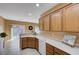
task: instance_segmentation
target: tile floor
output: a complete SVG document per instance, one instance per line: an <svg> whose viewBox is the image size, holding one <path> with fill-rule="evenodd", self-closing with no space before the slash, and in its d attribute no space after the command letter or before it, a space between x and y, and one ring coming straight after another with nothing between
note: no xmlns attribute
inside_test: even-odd
<svg viewBox="0 0 79 59"><path fill-rule="evenodd" d="M20 38L18 37L14 37L13 39L9 40L5 43L4 53L2 54L9 55L40 55L35 49L31 49L29 48L22 50L20 48Z"/></svg>
<svg viewBox="0 0 79 59"><path fill-rule="evenodd" d="M21 51L21 55L41 55L34 49L26 48L28 49L25 49Z"/></svg>

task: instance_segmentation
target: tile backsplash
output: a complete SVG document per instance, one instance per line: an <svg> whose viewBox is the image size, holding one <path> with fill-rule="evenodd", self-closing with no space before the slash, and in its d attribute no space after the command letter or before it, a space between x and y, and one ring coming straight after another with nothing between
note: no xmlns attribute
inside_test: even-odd
<svg viewBox="0 0 79 59"><path fill-rule="evenodd" d="M40 31L40 34L45 36L48 37L55 38L59 40L63 40L64 39L64 35L72 35L76 36L76 40L75 43L78 44L79 44L79 33L66 32L56 32L44 31Z"/></svg>

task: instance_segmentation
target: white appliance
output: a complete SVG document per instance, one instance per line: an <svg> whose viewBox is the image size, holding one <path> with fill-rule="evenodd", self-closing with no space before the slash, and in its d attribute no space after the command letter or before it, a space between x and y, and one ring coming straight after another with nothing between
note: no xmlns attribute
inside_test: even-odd
<svg viewBox="0 0 79 59"><path fill-rule="evenodd" d="M39 51L41 55L46 55L46 46L45 41L41 40L39 40Z"/></svg>

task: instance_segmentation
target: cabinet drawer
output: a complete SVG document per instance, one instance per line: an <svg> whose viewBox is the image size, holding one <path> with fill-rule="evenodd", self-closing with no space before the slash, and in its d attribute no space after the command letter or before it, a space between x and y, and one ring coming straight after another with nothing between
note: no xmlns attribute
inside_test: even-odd
<svg viewBox="0 0 79 59"><path fill-rule="evenodd" d="M52 48L51 50L49 47L46 47L46 51L51 52L49 53L54 53Z"/></svg>
<svg viewBox="0 0 79 59"><path fill-rule="evenodd" d="M54 47L47 43L46 44L46 55L48 55L50 53L52 56L54 53Z"/></svg>
<svg viewBox="0 0 79 59"><path fill-rule="evenodd" d="M53 53L47 52L46 51L46 55L53 55Z"/></svg>
<svg viewBox="0 0 79 59"><path fill-rule="evenodd" d="M47 43L46 42L46 47L47 47L52 50L54 49L54 47Z"/></svg>
<svg viewBox="0 0 79 59"><path fill-rule="evenodd" d="M58 54L63 55L69 55L69 54L55 47L54 50L55 54L57 51Z"/></svg>

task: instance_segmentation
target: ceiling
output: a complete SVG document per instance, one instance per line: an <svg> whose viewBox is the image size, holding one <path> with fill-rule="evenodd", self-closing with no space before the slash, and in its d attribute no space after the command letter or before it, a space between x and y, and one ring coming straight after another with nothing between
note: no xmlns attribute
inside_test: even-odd
<svg viewBox="0 0 79 59"><path fill-rule="evenodd" d="M41 14L45 12L47 10L56 5L55 3L39 3L39 7L36 7L36 3L0 3L0 16L1 16L7 19L20 21L29 22L38 23L39 20L38 20Z"/></svg>

